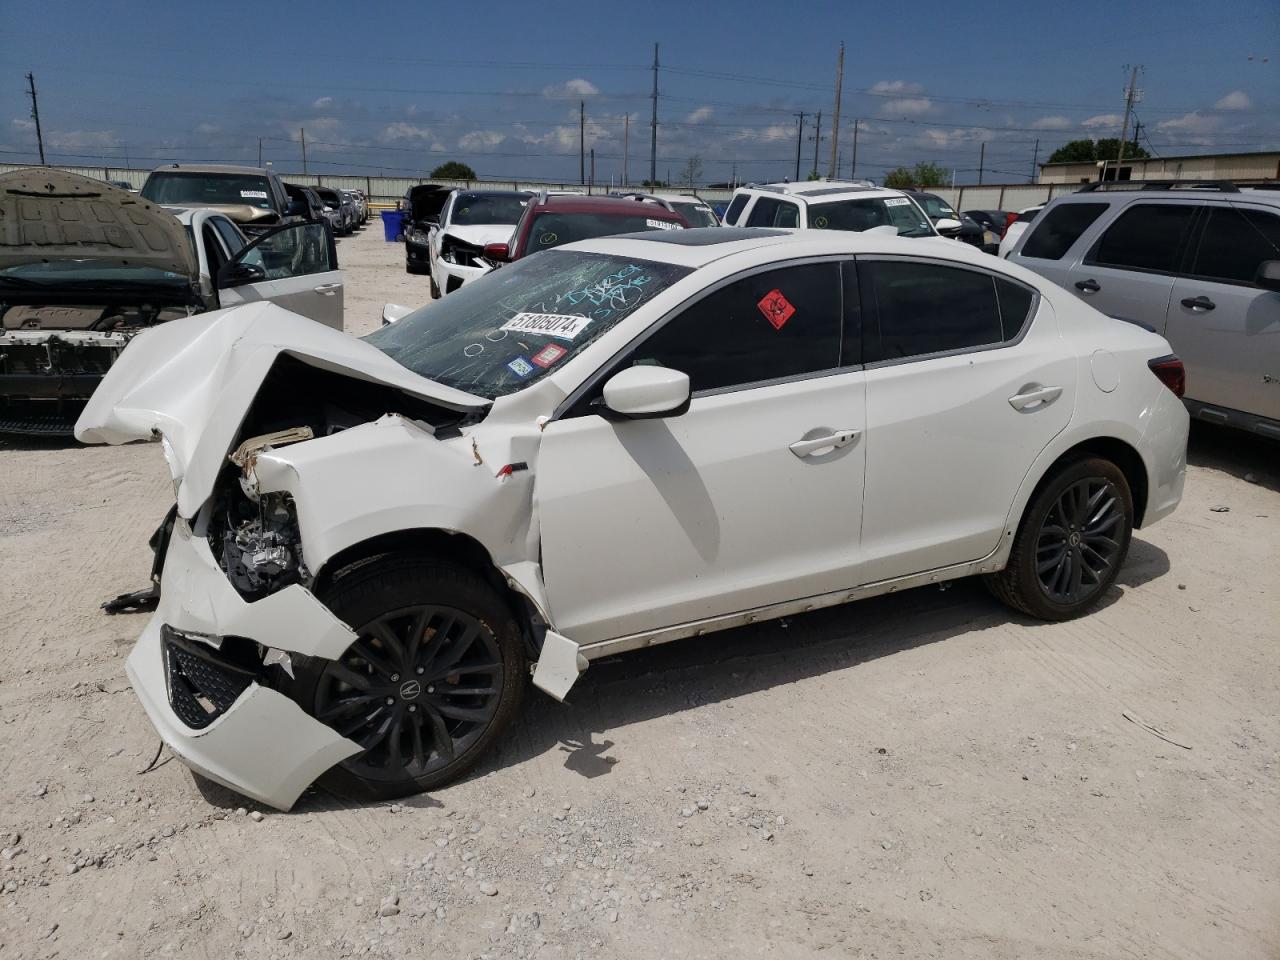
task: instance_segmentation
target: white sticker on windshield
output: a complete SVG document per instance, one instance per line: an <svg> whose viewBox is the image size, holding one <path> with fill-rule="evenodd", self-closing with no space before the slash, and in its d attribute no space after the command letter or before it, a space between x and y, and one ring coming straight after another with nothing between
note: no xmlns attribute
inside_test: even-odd
<svg viewBox="0 0 1280 960"><path fill-rule="evenodd" d="M241 190L240 193L241 198L254 199L268 199L268 194L266 191L246 190Z"/></svg>
<svg viewBox="0 0 1280 960"><path fill-rule="evenodd" d="M591 317L542 313L521 312L517 314L499 329L517 332L539 334L569 340L575 339L587 326L591 321Z"/></svg>
<svg viewBox="0 0 1280 960"><path fill-rule="evenodd" d="M884 201L886 206L909 205L911 201L907 198L888 198Z"/></svg>
<svg viewBox="0 0 1280 960"><path fill-rule="evenodd" d="M679 224L672 222L646 218L645 222L648 227L656 229L670 230L671 229L680 229Z"/></svg>

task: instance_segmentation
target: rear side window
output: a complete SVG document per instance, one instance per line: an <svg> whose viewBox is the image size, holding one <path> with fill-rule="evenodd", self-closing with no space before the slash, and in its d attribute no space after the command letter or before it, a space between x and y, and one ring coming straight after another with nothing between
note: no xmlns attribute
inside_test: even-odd
<svg viewBox="0 0 1280 960"><path fill-rule="evenodd" d="M1196 276L1240 283L1254 283L1259 263L1280 258L1280 216L1251 209L1216 206L1211 209L1199 246L1191 273Z"/></svg>
<svg viewBox="0 0 1280 960"><path fill-rule="evenodd" d="M924 262L894 261L860 261L858 270L864 309L864 360L870 363L994 345L1017 336L1029 317L1034 296L1026 287L985 273Z"/></svg>
<svg viewBox="0 0 1280 960"><path fill-rule="evenodd" d="M1104 203L1065 203L1041 216L1022 247L1020 255L1040 259L1059 260L1076 241L1106 210L1108 205Z"/></svg>
<svg viewBox="0 0 1280 960"><path fill-rule="evenodd" d="M1086 259L1086 263L1123 269L1169 273L1176 273L1188 230L1198 208L1190 204L1136 204L1126 209L1105 231Z"/></svg>
<svg viewBox="0 0 1280 960"><path fill-rule="evenodd" d="M726 224L736 224L738 218L745 207L749 199L749 195L745 194L739 194L733 198L725 214L725 220Z"/></svg>
<svg viewBox="0 0 1280 960"><path fill-rule="evenodd" d="M791 266L763 272L732 282L688 307L637 347L632 362L664 366L688 373L693 391L711 390L800 375L835 368L840 365L841 313L839 264L833 262Z"/></svg>

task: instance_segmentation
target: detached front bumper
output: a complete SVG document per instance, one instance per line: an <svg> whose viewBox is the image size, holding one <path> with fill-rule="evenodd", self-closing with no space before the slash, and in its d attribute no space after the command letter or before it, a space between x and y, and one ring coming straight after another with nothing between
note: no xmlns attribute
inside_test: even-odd
<svg viewBox="0 0 1280 960"><path fill-rule="evenodd" d="M306 655L337 657L355 636L303 587L293 585L251 604L239 596L213 558L207 542L179 519L169 544L163 573L160 604L127 660L127 674L146 712L165 744L193 770L242 794L282 810L289 810L303 790L328 768L361 750L359 746L308 715L288 697L251 679L227 706L212 688L236 672L234 667L219 668L215 644L223 637L245 638L269 648ZM200 716L189 689L174 690L166 660L174 649L165 629L212 638L206 655L212 667L206 679L212 694L200 696L208 716Z"/></svg>

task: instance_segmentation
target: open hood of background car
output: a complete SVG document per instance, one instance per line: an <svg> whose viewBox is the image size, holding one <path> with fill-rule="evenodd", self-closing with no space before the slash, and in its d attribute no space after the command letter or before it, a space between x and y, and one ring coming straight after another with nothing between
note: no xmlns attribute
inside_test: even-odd
<svg viewBox="0 0 1280 960"><path fill-rule="evenodd" d="M427 184L414 187L409 191L410 219L416 221L438 216L451 192L450 188L432 184Z"/></svg>
<svg viewBox="0 0 1280 960"><path fill-rule="evenodd" d="M179 514L190 519L209 496L248 411L278 356L287 355L321 369L394 388L407 394L459 412L484 410L491 402L416 375L368 343L268 303L255 303L168 322L137 335L97 388L76 424L75 436L83 442L120 443L163 436L166 457L176 485Z"/></svg>
<svg viewBox="0 0 1280 960"><path fill-rule="evenodd" d="M148 268L171 272L193 282L197 278L197 260L186 230L172 214L138 195L79 175L48 168L30 168L0 175L0 269L45 261L101 261L105 266Z"/></svg>

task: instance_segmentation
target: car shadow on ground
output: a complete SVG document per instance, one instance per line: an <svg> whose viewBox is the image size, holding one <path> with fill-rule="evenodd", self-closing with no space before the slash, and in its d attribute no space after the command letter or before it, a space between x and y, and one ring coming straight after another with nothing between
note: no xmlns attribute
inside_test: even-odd
<svg viewBox="0 0 1280 960"><path fill-rule="evenodd" d="M1217 470L1262 486L1274 492L1280 492L1280 443L1237 429L1192 420L1188 445L1188 463L1194 466Z"/></svg>

